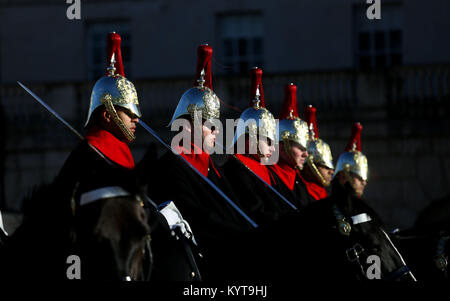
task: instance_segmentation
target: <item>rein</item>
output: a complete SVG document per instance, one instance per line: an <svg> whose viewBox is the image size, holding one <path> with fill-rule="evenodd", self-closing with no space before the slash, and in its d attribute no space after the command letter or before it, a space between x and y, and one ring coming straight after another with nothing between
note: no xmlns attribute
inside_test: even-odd
<svg viewBox="0 0 450 301"><path fill-rule="evenodd" d="M359 261L362 254L365 254L365 250L362 245L356 242L351 239L351 232L352 228L350 224L346 220L345 216L340 211L336 204L333 204L333 213L336 220L339 232L342 236L347 238L353 246L345 251L348 261L352 263L356 263L357 268L364 278L367 278L363 264ZM410 276L413 281L417 281L413 274L407 266L403 258L395 246L392 242L388 235L384 230L380 228L381 231L384 235L388 241L391 246L399 257L402 263L401 267L386 276L382 279L391 281L396 280L407 274ZM362 213L351 217L352 223L354 225L360 224L371 221L373 219L366 213Z"/></svg>

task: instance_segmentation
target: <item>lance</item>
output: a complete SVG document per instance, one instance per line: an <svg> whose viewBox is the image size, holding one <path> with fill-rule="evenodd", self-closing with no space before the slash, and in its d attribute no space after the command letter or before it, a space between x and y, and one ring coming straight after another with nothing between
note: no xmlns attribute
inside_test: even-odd
<svg viewBox="0 0 450 301"><path fill-rule="evenodd" d="M48 111L55 117L75 134L76 136L82 140L84 140L84 137L77 131L66 121L47 104L38 96L23 84L21 82L17 81L18 84L36 100ZM112 165L112 162L106 157L96 148L94 146L87 142L90 147L109 164Z"/></svg>
<svg viewBox="0 0 450 301"><path fill-rule="evenodd" d="M194 167L180 154L175 151L160 138L153 129L150 128L146 123L139 119L139 124L156 139L167 148L175 154L185 162L193 170L227 201L235 210L255 228L259 226L246 214L229 198L213 183L206 177L202 174ZM54 116L68 128L77 136L84 141L84 137L77 131L66 121L48 105L39 97L19 81L17 83L26 91L45 108ZM88 145L110 164L113 163L107 158L98 150L95 147L88 143Z"/></svg>

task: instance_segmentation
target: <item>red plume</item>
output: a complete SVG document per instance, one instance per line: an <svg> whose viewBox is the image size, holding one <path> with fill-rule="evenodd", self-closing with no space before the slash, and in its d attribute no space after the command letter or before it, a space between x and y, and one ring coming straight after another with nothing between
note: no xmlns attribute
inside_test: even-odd
<svg viewBox="0 0 450 301"><path fill-rule="evenodd" d="M279 118L280 120L285 119L291 119L291 110L292 112L292 117L299 117L299 115L297 105L297 86L291 83L291 84L286 85L284 90L284 100L282 106L281 112Z"/></svg>
<svg viewBox="0 0 450 301"><path fill-rule="evenodd" d="M356 145L356 149L354 150L361 151L361 132L363 127L362 126L359 122L355 122L352 127L352 131L350 139L345 149L345 151L351 151L353 148L354 143Z"/></svg>
<svg viewBox="0 0 450 301"><path fill-rule="evenodd" d="M250 107L253 107L254 103L254 99L256 98L256 91L258 87L259 89L260 98L259 106L261 107L265 107L264 95L263 91L262 80L262 69L257 67L255 67L251 69L251 82L250 103Z"/></svg>
<svg viewBox="0 0 450 301"><path fill-rule="evenodd" d="M205 74L204 75L204 79L205 81L203 85L206 87L210 88L212 91L212 84L211 65L212 55L213 51L211 47L207 45L200 45L197 51L198 57L196 73L196 80L194 85L198 85L197 80L200 79L202 70L204 70Z"/></svg>
<svg viewBox="0 0 450 301"><path fill-rule="evenodd" d="M116 68L115 73L115 74L119 74L125 77L122 59L120 46L121 44L121 39L120 35L114 32L112 32L108 34L107 39L107 66L110 66L111 62L112 55L114 54L115 63L114 67ZM108 71L107 74L108 76Z"/></svg>
<svg viewBox="0 0 450 301"><path fill-rule="evenodd" d="M316 118L316 111L317 111L315 107L311 105L310 105L305 108L304 115L305 121L307 122L308 126L308 128L310 128L312 123L312 125L314 130L314 138L319 139L318 130Z"/></svg>

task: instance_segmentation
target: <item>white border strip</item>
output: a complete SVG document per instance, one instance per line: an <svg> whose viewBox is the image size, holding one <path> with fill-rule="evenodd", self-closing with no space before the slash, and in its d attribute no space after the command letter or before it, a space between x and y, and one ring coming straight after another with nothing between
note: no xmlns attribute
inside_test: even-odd
<svg viewBox="0 0 450 301"><path fill-rule="evenodd" d="M117 186L107 186L109 187L105 187L93 190L82 194L80 200L80 206L82 206L96 201L102 199L116 197L124 196L128 196L132 195L121 187Z"/></svg>
<svg viewBox="0 0 450 301"><path fill-rule="evenodd" d="M369 215L365 213L362 213L351 217L352 221L353 221L353 225L354 225L367 222L372 220L370 216Z"/></svg>

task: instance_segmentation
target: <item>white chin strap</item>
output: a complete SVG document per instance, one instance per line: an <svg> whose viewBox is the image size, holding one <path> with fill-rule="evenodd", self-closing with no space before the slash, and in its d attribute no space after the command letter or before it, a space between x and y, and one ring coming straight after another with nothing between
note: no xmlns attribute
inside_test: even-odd
<svg viewBox="0 0 450 301"><path fill-rule="evenodd" d="M109 198L127 196L128 196L132 195L121 187L117 186L107 186L109 187L105 187L89 191L82 194L80 200L80 206L81 206L92 203L98 200L103 199Z"/></svg>
<svg viewBox="0 0 450 301"><path fill-rule="evenodd" d="M364 223L372 220L370 216L369 215L365 213L362 213L351 217L353 224L354 225Z"/></svg>

